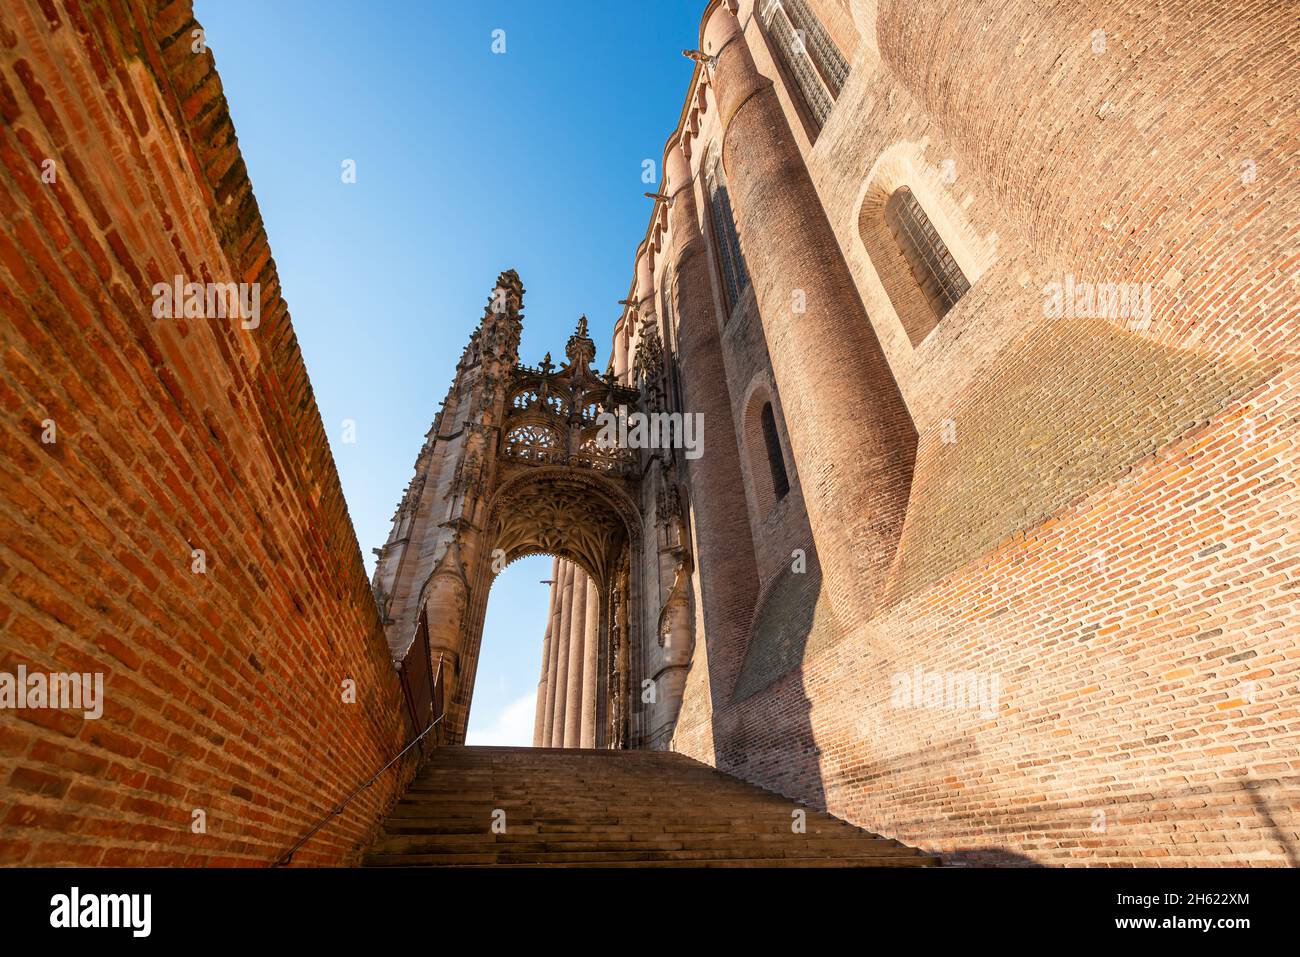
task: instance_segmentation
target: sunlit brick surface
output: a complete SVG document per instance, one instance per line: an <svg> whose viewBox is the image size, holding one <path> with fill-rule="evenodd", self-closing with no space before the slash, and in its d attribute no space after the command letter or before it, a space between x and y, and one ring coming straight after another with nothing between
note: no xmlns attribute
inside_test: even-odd
<svg viewBox="0 0 1300 957"><path fill-rule="evenodd" d="M821 130L807 125L750 1L732 18L725 3L709 4L700 49L719 58L686 99L692 166L721 143L740 239L758 296L721 326L732 417L739 424L757 381L778 392L808 521L827 582L813 606L772 608L767 596L799 594L784 581L798 533L768 526L766 460L741 426L741 456L761 585L744 657L720 668L708 637L715 598L702 606L707 669L692 670L671 747L959 863L1138 864L1289 864L1300 854L1297 808L1300 509L1295 481L1297 442L1297 121L1294 11L1275 1L1189 9L1172 18L1142 5L861 2L811 3L854 67ZM832 460L840 449L871 461L887 405L862 398L872 376L860 323L878 343L918 437L902 529L894 542L857 533L879 489ZM883 219L883 202L896 187L910 187L972 287L930 333L916 332ZM1001 688L995 708L912 707L892 701L898 675L995 675ZM1049 315L1048 289L1068 281L1141 285L1151 304L1145 315ZM880 549L890 564L875 591L835 590L836 571L871 568ZM791 315L791 290L808 292L807 313ZM827 249L816 220L827 222L835 244ZM818 309L830 309L839 324L819 325ZM804 212L792 229L790 199ZM698 499L695 526L710 522Z"/></svg>
<svg viewBox="0 0 1300 957"><path fill-rule="evenodd" d="M709 0L679 125L666 140L662 179L601 379L584 318L565 348L577 387L705 417L703 455L638 449L626 473L586 473L562 449L542 467L497 455L516 376L560 381L519 364L522 279L508 269L509 308L486 312L429 433L376 570L373 599L210 55L193 52L189 3L14 1L0 9L0 443L0 667L106 672L108 699L98 722L66 710L0 711L0 863L180 864L268 862L399 747L410 731L389 657L405 654L423 614L435 655L446 659L452 735L464 735L493 563L539 552L558 558L537 703L539 744L671 749L954 864L1283 865L1300 862L1300 505L1299 226L1300 22L1289 2L1048 4L1019 0L806 0L851 67L822 122L812 122L750 0ZM537 815L598 757L517 756L461 768L445 750L406 799L423 815L421 789L457 797L456 774L473 772L484 801L528 791L521 769L546 767L548 791L520 798ZM969 287L936 324L883 215L890 197L906 186ZM175 276L261 284L260 323L151 317L150 288ZM304 862L353 861L414 769L401 767L302 852ZM726 291L705 178L717 160L748 285ZM617 763L633 810L675 779L670 755ZM777 500L760 415L770 402L791 489ZM395 864L440 842L388 836ZM502 842L484 841L473 864L501 862Z"/></svg>
<svg viewBox="0 0 1300 957"><path fill-rule="evenodd" d="M210 54L191 51L193 20L187 2L22 2L0 7L0 444L0 668L105 673L105 712L97 721L70 710L0 710L0 864L198 865L275 861L356 784L395 753L409 734L398 688L347 511ZM151 286L176 274L207 280L261 282L261 325L245 331L235 319L153 319ZM297 857L303 863L351 861L399 782L392 772ZM46 419L56 424L56 442L40 441ZM56 163L54 183L40 179L46 158ZM344 680L356 682L356 703L344 703ZM193 572L193 549L204 551L205 572ZM195 833L195 810L204 812L206 833Z"/></svg>

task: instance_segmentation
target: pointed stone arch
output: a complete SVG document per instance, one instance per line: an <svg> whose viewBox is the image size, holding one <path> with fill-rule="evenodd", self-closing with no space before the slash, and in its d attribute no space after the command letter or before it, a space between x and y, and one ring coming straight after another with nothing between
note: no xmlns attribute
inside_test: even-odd
<svg viewBox="0 0 1300 957"><path fill-rule="evenodd" d="M488 506L484 530L487 545L467 579L468 595L460 667L461 678L448 704L446 740L450 743L463 743L474 686L488 599L497 573L511 562L529 555L552 555L572 562L584 571L600 593L599 674L608 675L619 643L639 644L638 616L628 616L626 635L612 635L615 600L634 603L639 599L631 594L616 597L622 566L631 566L626 587L636 587L643 524L633 496L619 484L625 481L598 474L588 469L563 466L538 466L518 469L495 488ZM601 726L608 725L615 695L608 687L602 694ZM633 686L632 675L625 675L627 687Z"/></svg>
<svg viewBox="0 0 1300 957"><path fill-rule="evenodd" d="M620 746L625 740L633 656L626 649L639 641L640 615L626 613L629 606L638 607L642 533L639 450L604 446L596 440L604 414L640 407L646 397L591 368L596 349L583 316L565 346L566 361L558 371L548 355L537 367L519 362L523 287L516 273L503 272L457 369L457 377L417 462L418 496L408 494L376 569L375 582L392 611L385 624L394 656L405 661L417 619L427 621L430 657L443 662L447 707L439 738L447 744L464 742L489 594L495 578L512 560L540 553L562 558L582 570L599 596L597 623L601 653L601 745Z"/></svg>
<svg viewBox="0 0 1300 957"><path fill-rule="evenodd" d="M486 528L489 536L500 535L493 547L503 549L507 562L526 554L554 554L580 564L594 579L603 580L609 575L609 563L601 553L599 535L620 532L627 537L617 544L639 544L641 536L641 515L634 500L619 481L586 469L562 466L543 466L517 471L498 486L490 501ZM576 505L580 511L566 513L562 523L556 512L566 504ZM618 539L605 538L606 545Z"/></svg>

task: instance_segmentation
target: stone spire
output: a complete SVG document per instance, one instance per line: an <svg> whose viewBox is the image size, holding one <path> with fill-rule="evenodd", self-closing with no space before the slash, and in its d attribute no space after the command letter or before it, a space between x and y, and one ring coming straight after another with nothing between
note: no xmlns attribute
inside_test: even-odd
<svg viewBox="0 0 1300 957"><path fill-rule="evenodd" d="M482 318L470 336L458 364L455 379L416 462L415 475L397 511L388 542L379 551L373 587L383 609L390 647L395 657L402 658L410 644L421 610L428 611L430 647L447 658L449 683L454 682L460 653L458 626L465 610L466 575L482 548L479 533L485 507L485 493L494 479L498 432L502 422L508 384L518 360L524 288L516 270L501 271L487 299ZM402 562L410 542L417 543L409 561Z"/></svg>
<svg viewBox="0 0 1300 957"><path fill-rule="evenodd" d="M520 277L514 269L508 269L499 274L496 285L489 296L482 321L475 335L480 337L480 345L495 359L512 367L518 360L518 350L522 326L522 299L524 291Z"/></svg>

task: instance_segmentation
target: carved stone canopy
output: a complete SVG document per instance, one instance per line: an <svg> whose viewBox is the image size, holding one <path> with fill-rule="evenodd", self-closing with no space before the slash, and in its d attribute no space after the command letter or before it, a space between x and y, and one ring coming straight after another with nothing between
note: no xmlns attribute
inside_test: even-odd
<svg viewBox="0 0 1300 957"><path fill-rule="evenodd" d="M657 325L650 323L645 327L638 345L634 366L634 373L637 381L650 380L657 381L663 367L663 349Z"/></svg>
<svg viewBox="0 0 1300 957"><path fill-rule="evenodd" d="M495 547L504 550L508 562L524 554L542 553L561 556L577 562L599 583L607 583L611 563L628 542L628 531L623 512L599 486L577 475L552 472L543 480L518 482L505 491L493 510L496 517Z"/></svg>
<svg viewBox="0 0 1300 957"><path fill-rule="evenodd" d="M629 475L635 470L636 456L623 448L602 448L597 441L602 423L601 414L638 403L638 393L596 374L590 366L595 350L583 316L565 348L569 362L557 373L548 356L537 368L517 365L510 376L500 450L502 458L511 463L534 465L567 465L607 473Z"/></svg>

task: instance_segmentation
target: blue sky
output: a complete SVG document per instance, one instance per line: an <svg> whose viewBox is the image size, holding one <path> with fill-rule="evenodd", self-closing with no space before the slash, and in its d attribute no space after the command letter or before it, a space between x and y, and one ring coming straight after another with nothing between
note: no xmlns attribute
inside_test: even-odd
<svg viewBox="0 0 1300 957"><path fill-rule="evenodd" d="M195 6L220 74L368 570L413 468L415 456L500 270L515 267L526 287L522 358L531 365L548 350L558 357L580 314L588 314L601 368L650 209L642 161L658 162L679 114L692 67L679 51L696 46L703 0L449 3L429 0L361 4L328 0L197 0ZM529 743L545 619L550 558L516 561L497 581L490 599L469 732L471 742ZM343 161L355 160L356 183L342 183ZM492 53L494 30L505 30L505 54ZM355 443L344 443L344 420L355 422Z"/></svg>

